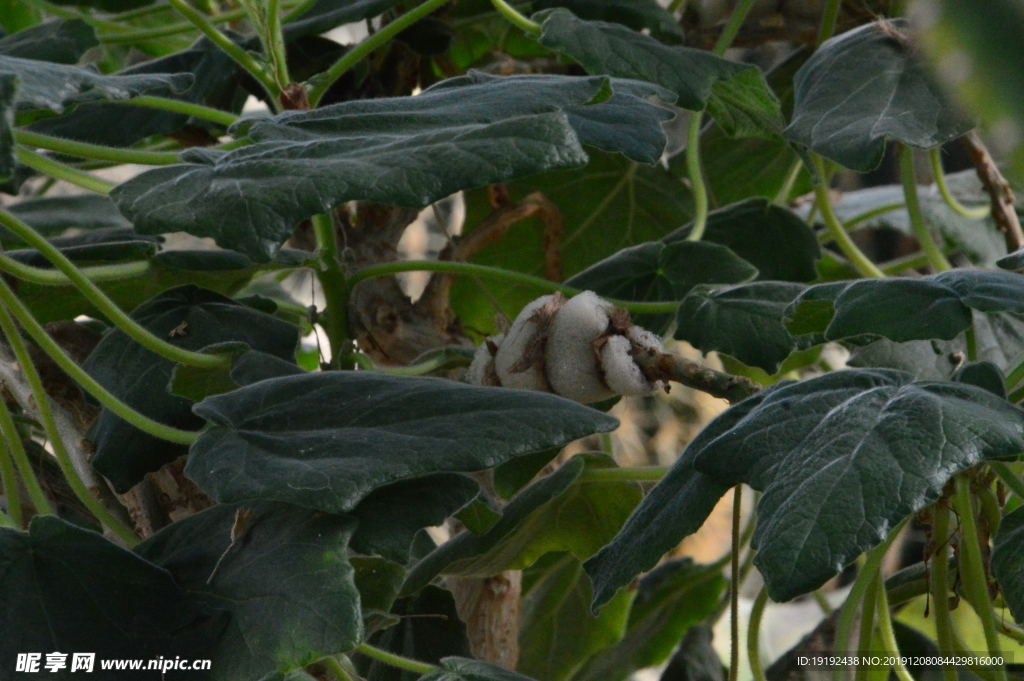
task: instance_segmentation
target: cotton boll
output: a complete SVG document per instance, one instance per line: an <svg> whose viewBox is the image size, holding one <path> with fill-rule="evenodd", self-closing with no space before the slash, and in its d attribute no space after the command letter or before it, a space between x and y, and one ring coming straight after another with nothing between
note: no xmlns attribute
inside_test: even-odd
<svg viewBox="0 0 1024 681"><path fill-rule="evenodd" d="M635 344L643 348L659 351L663 350L662 342L658 335L648 330L638 326L632 326L626 332L626 337Z"/></svg>
<svg viewBox="0 0 1024 681"><path fill-rule="evenodd" d="M492 347L499 349L505 337L505 333L487 338L478 348L465 376L465 380L472 385L497 387L501 385L495 370L495 361Z"/></svg>
<svg viewBox="0 0 1024 681"><path fill-rule="evenodd" d="M633 344L630 339L624 336L613 335L608 338L606 342L601 348L601 363L605 380L610 389L619 394L630 396L644 396L654 394L664 385L661 381L649 382L630 354ZM653 338L657 343L657 336Z"/></svg>
<svg viewBox="0 0 1024 681"><path fill-rule="evenodd" d="M495 356L495 370L502 386L508 388L546 392L550 391L544 370L544 338L538 335L546 334L548 325L563 301L562 296L546 295L533 301L523 308L506 334L505 339Z"/></svg>
<svg viewBox="0 0 1024 681"><path fill-rule="evenodd" d="M582 403L591 403L610 398L615 394L605 385L599 370L596 351L592 343L607 331L609 324L609 311L613 309L611 305L600 300L594 292L586 291L572 298L561 308L551 324L546 353L547 377L553 391L562 396Z"/></svg>

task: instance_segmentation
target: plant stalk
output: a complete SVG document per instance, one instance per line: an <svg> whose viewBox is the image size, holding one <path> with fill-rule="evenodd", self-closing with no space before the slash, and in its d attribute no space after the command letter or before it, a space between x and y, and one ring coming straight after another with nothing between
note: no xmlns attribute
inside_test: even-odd
<svg viewBox="0 0 1024 681"><path fill-rule="evenodd" d="M841 4L841 0L828 0L824 9L820 25L816 43L819 46L833 36Z"/></svg>
<svg viewBox="0 0 1024 681"><path fill-rule="evenodd" d="M325 297L326 316L324 328L329 340L331 355L331 363L334 368L348 368L352 364L348 322L348 309L350 293L353 286L342 271L332 215L328 213L316 215L311 219L316 237L319 260L319 269L318 274Z"/></svg>
<svg viewBox="0 0 1024 681"><path fill-rule="evenodd" d="M239 117L229 112L185 101L161 97L145 95L125 100L114 100L106 103L113 103L157 109L183 114L215 123L227 128L234 124Z"/></svg>
<svg viewBox="0 0 1024 681"><path fill-rule="evenodd" d="M122 163L133 163L147 165L172 165L178 163L178 154L174 152L155 152L108 147L72 141L23 130L14 130L14 138L17 143L34 148L40 148L83 158Z"/></svg>
<svg viewBox="0 0 1024 681"><path fill-rule="evenodd" d="M991 205L973 208L969 208L960 203L953 195L948 186L942 164L940 147L934 147L929 152L932 171L936 185L944 201L948 207L961 216L971 220L978 220L987 217L991 212Z"/></svg>
<svg viewBox="0 0 1024 681"><path fill-rule="evenodd" d="M766 681L761 660L759 636L761 623L768 600L766 588L762 587L753 604L749 619L747 642L747 650L753 681Z"/></svg>
<svg viewBox="0 0 1024 681"><path fill-rule="evenodd" d="M899 681L915 681L902 661L893 628L890 610L885 589L879 582L879 587L876 594L877 600L876 608L878 619L879 636L887 656L895 659L895 663L892 667Z"/></svg>
<svg viewBox="0 0 1024 681"><path fill-rule="evenodd" d="M859 272L864 276L874 278L884 278L885 274L856 246L836 216L831 205L825 178L824 166L819 156L813 156L812 176L817 175L817 180L814 185L818 208L821 212L825 225L833 239L845 255Z"/></svg>
<svg viewBox="0 0 1024 681"><path fill-rule="evenodd" d="M505 0L491 0L491 3L500 14L511 23L518 27L524 31L533 35L539 35L541 32L541 26L526 17L520 13Z"/></svg>
<svg viewBox="0 0 1024 681"><path fill-rule="evenodd" d="M436 666L414 660L379 649L364 643L357 646L356 651L361 654L389 665L390 666L420 674L430 674L438 669Z"/></svg>
<svg viewBox="0 0 1024 681"><path fill-rule="evenodd" d="M4 438L9 455L15 464L37 515L48 515L53 514L53 510L47 497L40 485L30 462L19 432L8 407L5 401L0 398L0 434ZM18 494L13 497L8 497L8 503L17 502Z"/></svg>
<svg viewBox="0 0 1024 681"><path fill-rule="evenodd" d="M879 590L885 591L881 578L881 573L877 572L867 589L862 600L857 654L859 658L867 657L872 651L872 643L875 629L876 611ZM867 681L869 674L869 666L861 664L856 666L854 681Z"/></svg>
<svg viewBox="0 0 1024 681"><path fill-rule="evenodd" d="M737 681L739 673L740 636L739 629L739 592L743 577L740 570L741 531L742 493L742 484L733 487L733 496L731 534L732 549L731 556L730 603L730 658L729 681Z"/></svg>
<svg viewBox="0 0 1024 681"><path fill-rule="evenodd" d="M923 215L920 204L917 187L915 167L912 148L904 145L901 151L900 161L902 185L908 214L914 234L918 241L923 252L927 255L930 265L938 272L949 271L952 267L933 239Z"/></svg>
<svg viewBox="0 0 1024 681"><path fill-rule="evenodd" d="M708 217L709 207L708 195L700 160L700 133L703 114L699 112L692 112L688 129L686 156L687 175L690 182L694 200L695 210L693 221L693 226L687 238L692 241L700 241L703 237Z"/></svg>
<svg viewBox="0 0 1024 681"><path fill-rule="evenodd" d="M68 285L73 283L64 273L57 270L45 269L26 265L0 252L0 271L4 272L24 281L45 285ZM83 275L94 282L111 281L134 277L146 273L150 268L150 263L146 261L132 262L79 268Z"/></svg>
<svg viewBox="0 0 1024 681"><path fill-rule="evenodd" d="M117 185L93 176L61 163L52 160L22 147L16 147L16 155L18 162L55 178L96 193L107 195Z"/></svg>
<svg viewBox="0 0 1024 681"><path fill-rule="evenodd" d="M938 503L932 506L932 541L937 548L929 566L930 606L934 614L939 655L954 655L954 626L949 605L950 590L949 579L949 542L951 538L949 530L949 510L945 505ZM942 665L943 681L956 681L957 675L955 668L951 665Z"/></svg>

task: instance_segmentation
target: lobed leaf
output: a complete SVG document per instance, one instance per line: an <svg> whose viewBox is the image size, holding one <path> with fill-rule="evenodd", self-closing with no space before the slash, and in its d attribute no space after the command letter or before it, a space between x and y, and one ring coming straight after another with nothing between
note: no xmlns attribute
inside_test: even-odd
<svg viewBox="0 0 1024 681"><path fill-rule="evenodd" d="M541 11L557 7L565 8L581 19L617 23L622 24L636 31L648 30L654 37L667 42L682 42L684 34L673 15L654 0L532 0L534 11Z"/></svg>
<svg viewBox="0 0 1024 681"><path fill-rule="evenodd" d="M87 23L79 19L55 19L0 38L0 55L64 64L76 64L87 50L99 44L94 29Z"/></svg>

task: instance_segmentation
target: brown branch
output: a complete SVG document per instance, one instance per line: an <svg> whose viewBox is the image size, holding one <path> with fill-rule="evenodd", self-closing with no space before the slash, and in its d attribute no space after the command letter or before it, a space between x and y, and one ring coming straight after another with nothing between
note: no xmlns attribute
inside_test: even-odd
<svg viewBox="0 0 1024 681"><path fill-rule="evenodd" d="M1024 247L1024 234L1014 207L1015 197L1008 183L999 170L987 149L975 132L971 132L963 137L965 146L974 164L978 176L991 201L991 215L999 231L1003 233L1009 253Z"/></svg>
<svg viewBox="0 0 1024 681"><path fill-rule="evenodd" d="M664 353L651 349L635 347L631 354L649 381L672 381L702 391L735 404L759 392L763 387L748 378L717 371L693 361L668 353Z"/></svg>

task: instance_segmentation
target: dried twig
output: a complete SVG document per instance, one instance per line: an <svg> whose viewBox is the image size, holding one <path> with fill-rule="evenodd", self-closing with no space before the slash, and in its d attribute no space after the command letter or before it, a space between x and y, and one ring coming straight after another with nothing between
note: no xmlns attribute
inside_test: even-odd
<svg viewBox="0 0 1024 681"><path fill-rule="evenodd" d="M728 401L733 405L759 392L763 387L748 378L717 371L693 361L671 354L643 348L635 347L631 354L649 381L673 381Z"/></svg>
<svg viewBox="0 0 1024 681"><path fill-rule="evenodd" d="M975 132L969 132L963 139L967 150L975 166L976 171L985 191L989 194L991 203L991 214L999 231L1003 233L1009 253L1024 247L1024 234L1014 207L1015 198L1008 183L999 170L987 149Z"/></svg>

